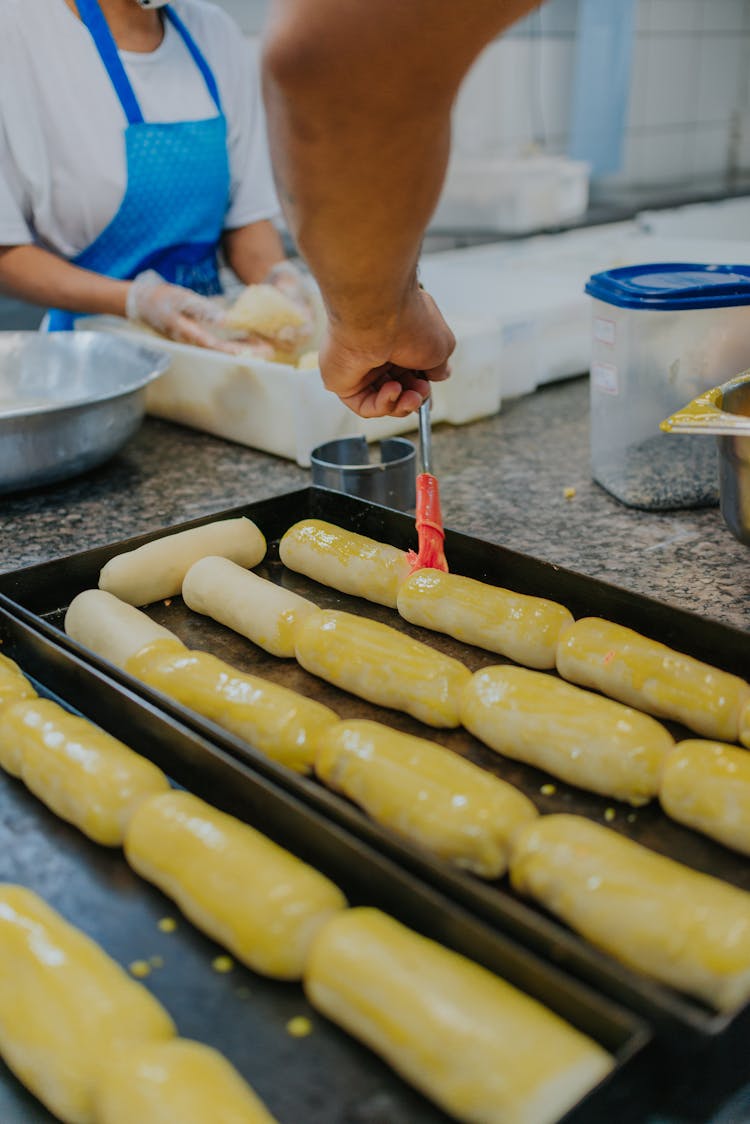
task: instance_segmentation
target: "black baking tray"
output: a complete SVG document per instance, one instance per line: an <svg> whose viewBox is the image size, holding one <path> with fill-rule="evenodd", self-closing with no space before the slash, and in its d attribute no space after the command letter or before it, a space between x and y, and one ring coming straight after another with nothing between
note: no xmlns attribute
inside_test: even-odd
<svg viewBox="0 0 750 1124"><path fill-rule="evenodd" d="M392 610L338 593L286 570L278 561L278 540L290 525L303 517L318 517L403 548L416 545L413 519L403 513L325 489L310 488L234 508L122 542L0 575L0 603L175 717L305 801L450 897L557 965L646 1016L665 1045L682 1055L718 1041L724 1057L729 1034L741 1041L750 1027L750 1005L732 1014L718 1014L702 1004L638 975L601 953L539 907L515 894L505 879L490 885L414 849L371 821L345 799L275 764L239 739L149 689L61 634L63 612L75 594L96 584L101 566L112 556L170 532L243 514L256 521L270 543L267 558L256 571L328 607L341 607L389 623L476 668L504 661L498 656L407 624ZM499 757L463 730L433 730L404 715L366 704L309 675L294 662L275 659L224 627L189 611L179 597L168 604L156 603L147 612L193 647L206 648L242 669L255 672L320 699L343 716L374 717L397 728L436 740L523 789L543 812L567 811L589 816L667 855L750 891L750 865L745 858L667 819L656 804L637 810L562 783L533 768ZM749 634L467 535L447 530L446 551L452 571L564 603L576 617L595 614L626 625L731 672L746 676L750 670Z"/></svg>
<svg viewBox="0 0 750 1124"><path fill-rule="evenodd" d="M172 903L131 871L119 850L99 847L50 812L17 781L3 775L0 779L0 880L21 883L35 890L124 964L154 956L164 960L145 981L176 1019L180 1033L218 1047L252 1083L282 1124L440 1124L448 1118L403 1082L377 1058L309 1007L299 985L268 981L237 965L229 975L219 975L210 965L220 949L182 919L175 934L160 933L156 922L163 916L180 917ZM284 789L0 609L1 651L16 661L40 691L100 725L158 764L174 782L247 821L331 877L344 889L351 903L378 906L421 932L469 956L541 1000L614 1053L615 1071L562 1119L571 1124L593 1124L609 1117L635 1122L642 1119L646 1052L650 1034L642 1021L485 924ZM5 1124L36 1124L53 1119L0 1065L0 1119ZM290 1017L309 1016L315 1029L309 1038L293 1040L285 1029Z"/></svg>

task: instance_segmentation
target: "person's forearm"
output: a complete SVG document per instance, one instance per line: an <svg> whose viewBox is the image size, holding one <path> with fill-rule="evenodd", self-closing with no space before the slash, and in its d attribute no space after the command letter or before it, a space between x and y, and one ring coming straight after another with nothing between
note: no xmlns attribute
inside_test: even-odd
<svg viewBox="0 0 750 1124"><path fill-rule="evenodd" d="M242 282L247 285L263 281L273 267L285 258L283 245L280 235L270 220L263 220L224 232L223 245L228 265Z"/></svg>
<svg viewBox="0 0 750 1124"><path fill-rule="evenodd" d="M46 307L54 307L69 311L96 314L125 315L125 305L129 282L115 279L80 268L44 249L33 245L0 247L0 291L26 301Z"/></svg>
<svg viewBox="0 0 750 1124"><path fill-rule="evenodd" d="M494 35L535 4L530 0L474 0L466 6L439 0L274 0L263 51L264 87L273 160L281 204L297 244L320 285L332 323L352 328L360 338L371 331L379 337L396 320L414 284L421 239L442 187L450 144L450 112L460 82L479 51Z"/></svg>

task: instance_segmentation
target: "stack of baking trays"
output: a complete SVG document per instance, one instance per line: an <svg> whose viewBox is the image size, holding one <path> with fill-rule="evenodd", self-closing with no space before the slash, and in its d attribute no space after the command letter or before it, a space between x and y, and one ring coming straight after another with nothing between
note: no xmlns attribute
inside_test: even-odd
<svg viewBox="0 0 750 1124"><path fill-rule="evenodd" d="M531 996L611 1055L572 1095L560 1085L537 1098L529 1091L511 1108L513 1079L528 1068L536 1085L555 1068L557 1047L511 1006L503 1037L492 1026L495 981L460 962L452 995L453 960L432 962L435 947L377 933L377 916L355 910L352 933L328 944L328 979L302 985L249 970L217 926L201 925L221 940L215 944L180 912L173 886L170 900L128 865L119 846L100 846L52 812L17 780L1 776L0 879L33 890L146 986L174 1018L180 1035L217 1048L250 1084L279 1124L423 1124L454 1119L482 1124L644 1120L656 1102L703 1121L712 1107L750 1076L746 1047L748 934L740 901L734 936L740 999L705 1002L616 960L503 878L480 878L385 827L313 776L290 770L242 739L76 642L62 628L66 611L77 594L96 587L105 562L152 540L210 522L246 516L260 528L269 546L257 574L318 604L389 625L476 670L508 663L501 656L406 622L394 609L336 591L282 565L279 539L299 520L318 519L405 550L416 543L410 516L325 490L310 488L1 576L0 638L4 655L15 661L39 693L82 715L156 764L175 786L250 825L337 884L352 907L373 907ZM370 719L438 743L526 793L542 816L566 812L711 876L719 924L727 885L750 891L747 858L668 818L656 798L640 806L593 793L490 750L462 727L432 728L403 713L366 702L305 671L295 660L275 657L173 596L147 605L144 611L186 644L332 708L343 719ZM620 624L735 676L748 677L750 638L741 632L449 530L445 549L453 573L563 604L576 618L596 616ZM0 1076L0 1121L29 1124L55 1119L5 1069ZM700 955L711 974L710 922L693 910L697 932L688 939L679 902L664 946L679 962L691 940L709 942ZM624 872L622 894L632 894L621 918L640 918L635 947L652 924ZM37 993L18 1026L42 1025L55 1014ZM330 1003L321 994L338 991L345 980L362 986L359 998ZM132 1119L93 1110L71 1118L96 1124ZM318 976L324 975L324 926L315 941ZM678 741L699 736L667 719L664 724ZM668 931L671 911L656 903L653 914ZM587 862L583 844L569 847L572 864ZM721 933L720 974L733 934ZM359 1004L358 1015L339 1018L341 1004ZM175 1071L190 1095L190 1066ZM550 691L562 681L546 670ZM530 1033L526 1057L516 1045ZM249 1112L226 1120L256 1120Z"/></svg>

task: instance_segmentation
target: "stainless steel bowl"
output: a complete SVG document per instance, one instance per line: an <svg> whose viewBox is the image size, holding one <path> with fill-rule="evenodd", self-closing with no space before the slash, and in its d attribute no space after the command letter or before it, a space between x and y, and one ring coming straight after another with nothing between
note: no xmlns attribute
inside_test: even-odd
<svg viewBox="0 0 750 1124"><path fill-rule="evenodd" d="M145 386L165 370L170 360L164 354L116 336L94 332L0 332L0 494L16 491L68 478L106 461L130 438L140 424L145 412Z"/></svg>
<svg viewBox="0 0 750 1124"><path fill-rule="evenodd" d="M743 419L746 424L744 434L737 426L737 432L718 436L720 483L720 501L722 514L731 531L742 542L750 546L750 371L722 387L721 408L723 412Z"/></svg>

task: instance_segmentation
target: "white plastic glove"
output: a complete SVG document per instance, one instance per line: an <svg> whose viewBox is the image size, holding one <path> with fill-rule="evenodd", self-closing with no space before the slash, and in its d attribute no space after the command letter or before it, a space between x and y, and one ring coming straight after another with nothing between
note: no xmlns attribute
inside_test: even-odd
<svg viewBox="0 0 750 1124"><path fill-rule="evenodd" d="M299 354L307 348L315 335L318 319L318 303L316 299L316 291L311 281L303 271L288 260L283 260L272 267L263 282L274 286L297 306L304 315L304 323L298 326L288 326L282 329L275 338L278 348Z"/></svg>
<svg viewBox="0 0 750 1124"><path fill-rule="evenodd" d="M220 338L212 329L219 326L222 318L222 311L215 303L187 288L168 283L155 271L149 270L136 276L130 285L126 299L126 315L129 320L143 323L157 332L175 341L205 348L211 348L235 353L238 349L236 345Z"/></svg>

